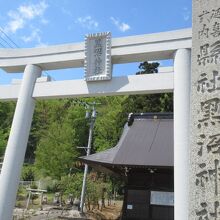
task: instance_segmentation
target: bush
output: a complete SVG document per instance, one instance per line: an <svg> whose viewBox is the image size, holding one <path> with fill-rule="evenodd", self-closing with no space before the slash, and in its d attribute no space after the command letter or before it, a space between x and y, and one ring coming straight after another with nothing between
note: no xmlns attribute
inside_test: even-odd
<svg viewBox="0 0 220 220"><path fill-rule="evenodd" d="M33 166L31 165L25 165L27 166L23 166L22 173L22 180L25 181L34 181L35 179L35 170Z"/></svg>
<svg viewBox="0 0 220 220"><path fill-rule="evenodd" d="M17 200L20 201L27 199L26 198L27 193L25 187L23 186L19 186L17 193Z"/></svg>
<svg viewBox="0 0 220 220"><path fill-rule="evenodd" d="M53 193L61 191L61 188L60 181L56 180L53 180L51 185L48 185L46 189L48 191L46 192Z"/></svg>
<svg viewBox="0 0 220 220"><path fill-rule="evenodd" d="M61 186L62 192L67 195L72 194L73 194L73 197L78 198L80 198L81 192L82 187L83 175L82 173L75 173L74 175L70 176L64 176L62 177L60 182Z"/></svg>
<svg viewBox="0 0 220 220"><path fill-rule="evenodd" d="M55 179L52 179L52 178L48 176L48 177L41 178L39 181L40 183L40 188L43 189L47 190L48 193L54 193L60 191L60 181Z"/></svg>

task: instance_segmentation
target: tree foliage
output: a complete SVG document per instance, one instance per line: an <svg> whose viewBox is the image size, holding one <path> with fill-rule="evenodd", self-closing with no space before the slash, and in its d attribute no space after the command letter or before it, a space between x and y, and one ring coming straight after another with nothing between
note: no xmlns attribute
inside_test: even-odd
<svg viewBox="0 0 220 220"><path fill-rule="evenodd" d="M158 68L160 64L158 62L154 62L150 63L146 61L141 63L140 63L139 67L140 71L136 72L136 76L137 75L145 74L158 73Z"/></svg>
<svg viewBox="0 0 220 220"><path fill-rule="evenodd" d="M1 130L0 128L0 157L3 156L5 150L6 144L6 139L5 135L2 128Z"/></svg>
<svg viewBox="0 0 220 220"><path fill-rule="evenodd" d="M15 103L13 102L0 102L0 156L1 158L4 154L7 142L7 141L9 134L12 121L12 119L15 107Z"/></svg>
<svg viewBox="0 0 220 220"><path fill-rule="evenodd" d="M121 127L118 123L118 116L122 111L122 107L121 103L125 98L124 96L118 97L120 96L117 96L113 97L103 97L98 99L97 101L101 103L102 103L98 109L98 114L95 125L94 138L94 149L97 151L101 151L115 146L117 143L119 139L122 129L122 125Z"/></svg>
<svg viewBox="0 0 220 220"><path fill-rule="evenodd" d="M123 100L121 104L122 106L122 110L120 116L118 117L119 121L119 125L121 121L122 122L124 123L127 115L132 112L134 113L151 112L173 112L173 94L171 93L165 93L161 94L157 94L137 95L130 95L125 99ZM159 63L156 62L150 63L146 61L142 63L139 66L140 71L137 72L136 75L145 74L153 74L151 73L157 74L158 72Z"/></svg>
<svg viewBox="0 0 220 220"><path fill-rule="evenodd" d="M66 105L69 100L65 100L53 103L54 108L50 108L47 114L50 115L50 119L48 119L47 124L43 125L47 128L40 132L40 139L36 151L36 161L35 163L38 169L41 170L44 175L48 175L54 178L60 179L64 175L68 174L72 166L76 160L79 155L79 151L77 150L77 146L83 146L86 141L86 136L88 125L84 118L85 113L84 108L78 106L74 106L70 105L67 109ZM48 103L49 107L52 103Z"/></svg>

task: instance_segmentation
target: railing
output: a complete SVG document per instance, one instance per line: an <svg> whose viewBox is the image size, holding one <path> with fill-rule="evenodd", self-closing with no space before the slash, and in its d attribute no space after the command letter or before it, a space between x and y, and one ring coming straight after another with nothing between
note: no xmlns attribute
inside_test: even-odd
<svg viewBox="0 0 220 220"><path fill-rule="evenodd" d="M29 187L32 185L36 185L39 189L40 185L40 181L20 181L19 184L20 186Z"/></svg>

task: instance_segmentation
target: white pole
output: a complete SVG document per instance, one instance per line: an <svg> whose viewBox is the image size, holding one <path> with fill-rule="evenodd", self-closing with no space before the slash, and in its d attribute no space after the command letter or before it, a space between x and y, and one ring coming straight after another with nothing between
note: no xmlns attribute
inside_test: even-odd
<svg viewBox="0 0 220 220"><path fill-rule="evenodd" d="M23 79L15 111L11 129L9 138L4 158L2 170L0 176L0 220L11 220L14 206L15 206L16 196L17 191L19 183L21 170L23 163L30 129L35 105L35 101L32 97L32 95L36 80L41 74L41 68L37 66L33 65L27 65L24 72Z"/></svg>
<svg viewBox="0 0 220 220"><path fill-rule="evenodd" d="M189 182L188 178L189 174L188 168L189 160L189 132L190 104L190 86L191 64L191 49L180 49L176 51L174 62L174 202L174 215L176 220L188 220L188 194Z"/></svg>

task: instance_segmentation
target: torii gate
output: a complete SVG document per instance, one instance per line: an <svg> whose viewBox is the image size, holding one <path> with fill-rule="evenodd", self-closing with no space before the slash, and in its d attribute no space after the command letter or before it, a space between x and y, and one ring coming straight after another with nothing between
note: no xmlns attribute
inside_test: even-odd
<svg viewBox="0 0 220 220"><path fill-rule="evenodd" d="M190 86L191 64L191 29L184 29L174 31L152 34L125 37L112 39L111 54L112 64L139 62L147 60L155 60L174 59L174 65L171 72L145 75L114 77L111 81L91 82L87 82L83 80L72 80L66 81L48 82L40 78L42 70L51 70L68 68L83 67L85 55L84 50L84 43L51 46L44 48L18 49L0 49L0 68L9 73L24 72L23 77L22 84L0 85L0 100L17 100L17 104L13 120L2 169L0 177L0 220L11 220L16 198L16 194L25 153L35 105L35 99L44 99L74 97L102 96L111 95L160 93L169 92L174 92L174 185L175 207L175 220L188 220L188 176L189 171L188 167L189 159L189 118Z"/></svg>

